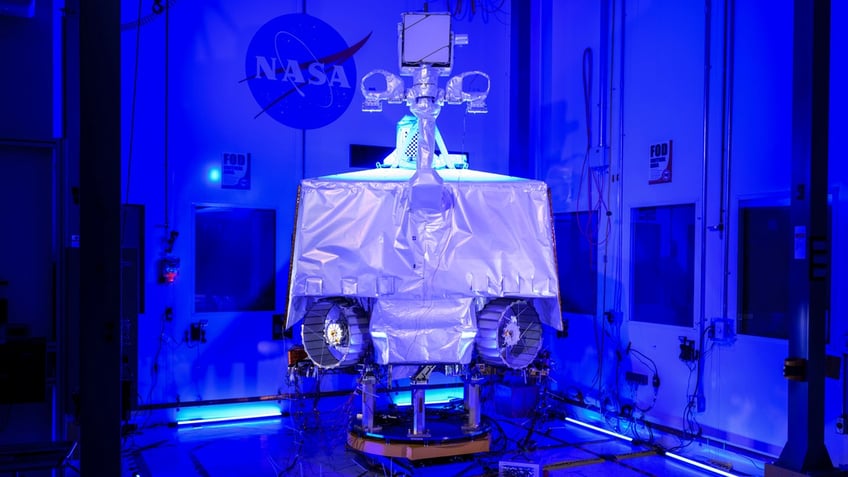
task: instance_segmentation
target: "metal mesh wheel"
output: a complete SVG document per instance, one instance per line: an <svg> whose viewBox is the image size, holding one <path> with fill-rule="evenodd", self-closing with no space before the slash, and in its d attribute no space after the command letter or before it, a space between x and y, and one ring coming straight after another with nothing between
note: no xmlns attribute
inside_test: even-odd
<svg viewBox="0 0 848 477"><path fill-rule="evenodd" d="M319 300L312 304L308 309L304 318L302 333L303 342L305 350L310 359L318 366L322 368L337 368L350 366L359 362L365 351L368 335L368 315L356 301L346 298L334 297Z"/></svg>
<svg viewBox="0 0 848 477"><path fill-rule="evenodd" d="M542 342L542 326L538 313L531 303L525 300L508 298L499 298L488 303L478 314L477 320L478 330L476 341L477 349L480 356L487 364L518 369L524 368L533 362L541 348Z"/></svg>

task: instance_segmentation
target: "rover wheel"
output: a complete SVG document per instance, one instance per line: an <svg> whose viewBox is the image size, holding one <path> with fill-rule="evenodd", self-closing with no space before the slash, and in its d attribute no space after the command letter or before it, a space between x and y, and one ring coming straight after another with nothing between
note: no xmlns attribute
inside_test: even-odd
<svg viewBox="0 0 848 477"><path fill-rule="evenodd" d="M488 364L498 366L505 366L515 369L522 369L532 363L542 346L542 326L538 313L530 302L521 299L499 298L488 303L478 314L477 320L478 330L476 341L479 356Z"/></svg>
<svg viewBox="0 0 848 477"><path fill-rule="evenodd" d="M368 334L368 315L356 301L349 298L333 297L319 300L314 303L307 309L302 328L302 337L305 350L310 359L318 366L322 368L337 368L350 366L359 362L365 351Z"/></svg>

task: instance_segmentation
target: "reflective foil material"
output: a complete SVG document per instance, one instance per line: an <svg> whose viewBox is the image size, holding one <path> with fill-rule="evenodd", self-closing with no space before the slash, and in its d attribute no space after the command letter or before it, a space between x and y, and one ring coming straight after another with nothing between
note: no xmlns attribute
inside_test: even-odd
<svg viewBox="0 0 848 477"><path fill-rule="evenodd" d="M292 259L287 328L302 320L309 301L325 297L350 297L364 300L371 305L370 332L376 361L380 364L409 363L469 363L477 328L476 313L486 300L502 297L519 297L533 302L543 324L561 330L557 273L547 185L541 182L464 169L436 170L443 182L441 208L412 209L410 179L415 171L406 169L376 169L304 180L301 185Z"/></svg>

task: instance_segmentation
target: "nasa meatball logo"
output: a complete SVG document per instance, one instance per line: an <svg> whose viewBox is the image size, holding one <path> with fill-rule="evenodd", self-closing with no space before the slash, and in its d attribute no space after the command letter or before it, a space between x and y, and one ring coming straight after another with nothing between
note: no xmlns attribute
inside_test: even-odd
<svg viewBox="0 0 848 477"><path fill-rule="evenodd" d="M348 46L340 34L329 25L318 18L305 14L288 14L270 20L257 31L248 47L245 64L245 78L240 82L246 82L260 109L255 118L266 114L288 127L302 129L317 129L332 123L344 113L350 104L355 93L357 80L356 69L353 56L368 40L370 33L353 46Z"/></svg>

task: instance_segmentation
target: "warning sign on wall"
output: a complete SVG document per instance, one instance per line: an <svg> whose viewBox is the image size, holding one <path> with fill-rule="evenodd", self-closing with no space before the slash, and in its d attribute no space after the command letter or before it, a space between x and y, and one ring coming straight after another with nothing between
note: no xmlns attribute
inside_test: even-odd
<svg viewBox="0 0 848 477"><path fill-rule="evenodd" d="M668 142L655 144L650 145L649 168L649 184L669 183L672 179L672 142L670 139Z"/></svg>
<svg viewBox="0 0 848 477"><path fill-rule="evenodd" d="M221 187L225 189L241 189L245 190L250 189L251 185L250 180L250 153L224 153L222 158L221 179Z"/></svg>

